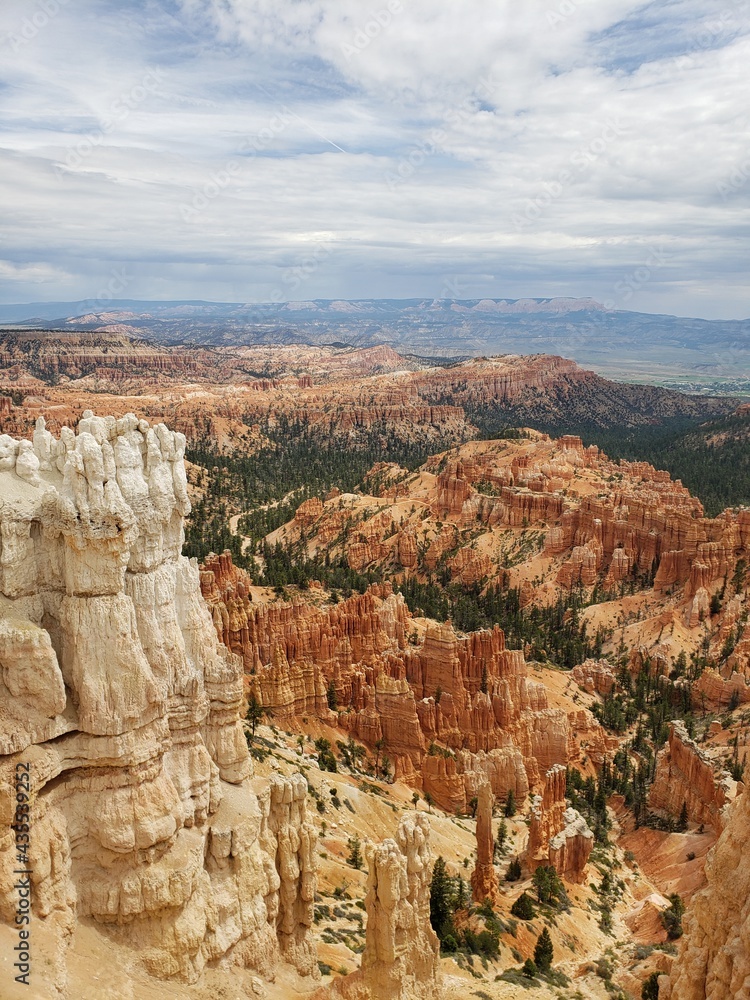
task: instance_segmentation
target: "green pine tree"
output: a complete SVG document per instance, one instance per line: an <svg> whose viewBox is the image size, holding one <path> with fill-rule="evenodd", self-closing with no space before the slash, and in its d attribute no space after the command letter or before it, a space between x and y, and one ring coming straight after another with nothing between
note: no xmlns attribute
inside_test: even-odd
<svg viewBox="0 0 750 1000"><path fill-rule="evenodd" d="M511 914L523 920L530 920L534 918L535 913L532 898L524 891L513 903L511 909Z"/></svg>
<svg viewBox="0 0 750 1000"><path fill-rule="evenodd" d="M447 873L445 859L439 855L433 866L430 888L430 924L442 941L452 930L452 907L453 891L452 880Z"/></svg>
<svg viewBox="0 0 750 1000"><path fill-rule="evenodd" d="M520 863L518 859L514 857L509 864L506 873L506 881L511 882L518 881L521 877L522 872Z"/></svg>
<svg viewBox="0 0 750 1000"><path fill-rule="evenodd" d="M553 956L553 945L547 928L544 927L536 942L534 953L534 963L541 972L548 972L551 968Z"/></svg>
<svg viewBox="0 0 750 1000"><path fill-rule="evenodd" d="M338 709L338 703L335 685L333 679L331 679L328 685L327 692L327 702L330 710L335 711Z"/></svg>
<svg viewBox="0 0 750 1000"><path fill-rule="evenodd" d="M356 834L348 840L349 856L347 863L356 870L361 870L363 866L363 861L361 851L361 843L359 838Z"/></svg>

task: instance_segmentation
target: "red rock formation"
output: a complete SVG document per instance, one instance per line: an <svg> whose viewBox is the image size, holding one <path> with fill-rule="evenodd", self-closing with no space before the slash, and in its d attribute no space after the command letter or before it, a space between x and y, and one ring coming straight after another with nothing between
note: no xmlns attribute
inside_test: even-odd
<svg viewBox="0 0 750 1000"><path fill-rule="evenodd" d="M543 794L535 796L531 802L529 837L527 852L530 866L534 868L534 862L545 862L549 853L549 844L552 839L564 826L563 819L566 807L565 797L566 787L566 768L560 764L547 771Z"/></svg>
<svg viewBox="0 0 750 1000"><path fill-rule="evenodd" d="M563 815L564 828L549 841L549 863L563 879L572 882L581 882L585 880L587 863L594 845L594 836L582 816L574 809L568 807Z"/></svg>
<svg viewBox="0 0 750 1000"><path fill-rule="evenodd" d="M466 583L504 578L520 558L531 560L540 552L545 561L544 576L565 590L578 586L617 589L629 580L644 588L652 577L657 595L680 588L682 599L694 598L693 605L684 611L689 628L698 625L710 593L734 572L738 559L750 557L750 510L728 511L718 518L705 518L701 504L679 483L645 463L612 463L596 448L584 448L579 439L569 436L556 441L530 431L529 439L473 443L428 461L408 493L404 481L393 495L394 508L380 508L376 515L365 516L342 542L341 529L357 506L341 500L325 504L316 532L316 545L331 546L347 555L351 566L391 565L397 560L411 571L417 571L415 540L425 540L425 568L435 570L444 554L450 553L446 566L453 579ZM526 586L525 601L534 600L528 574L509 572L513 585ZM414 510L405 516L401 499L413 496ZM401 526L396 544L390 544L395 522ZM474 541L483 528L487 534L485 545ZM373 481L380 497L392 496Z"/></svg>
<svg viewBox="0 0 750 1000"><path fill-rule="evenodd" d="M664 812L673 818L679 817L684 804L687 808L688 819L694 823L712 826L717 833L721 832L725 823L725 807L734 797L734 783L726 772L716 775L714 765L695 742L689 738L684 722L676 721L671 724L668 744L658 753L655 778L648 799L651 808Z"/></svg>
<svg viewBox="0 0 750 1000"><path fill-rule="evenodd" d="M565 797L566 783L566 768L558 764L547 772L543 795L534 797L531 804L529 838L527 853L529 867L533 868L538 864L550 864L566 880L576 882L584 880L586 867L594 842L594 838L585 821L575 810L566 807Z"/></svg>
<svg viewBox="0 0 750 1000"><path fill-rule="evenodd" d="M477 858L471 877L472 894L475 902L481 903L486 899L495 900L499 893L497 875L493 866L494 852L494 839L492 829L492 817L494 798L489 782L485 782L479 789L477 797L478 801L476 817Z"/></svg>
<svg viewBox="0 0 750 1000"><path fill-rule="evenodd" d="M410 526L398 534L398 560L402 567L406 569L416 569L418 558L416 539L415 533L413 528Z"/></svg>
<svg viewBox="0 0 750 1000"><path fill-rule="evenodd" d="M393 593L390 584L370 587L367 592L334 606L319 608L297 600L291 604L253 605L245 575L232 565L229 553L208 560L201 574L202 589L220 639L244 658L247 684L282 727L293 729L308 717L338 725L371 746L383 738L397 775L412 779L421 769L424 788L440 806L463 811L484 780L489 780L494 794L503 798L511 787L519 803L550 766L567 762L575 725L598 727L593 718L570 721L563 710L548 708L545 687L529 678L521 650L506 650L504 634L499 628L458 636L449 623L430 625L421 643L409 644L410 615L402 597ZM427 754L433 741L448 749L449 758ZM327 690L332 681L339 712L328 709Z"/></svg>
<svg viewBox="0 0 750 1000"><path fill-rule="evenodd" d="M612 692L616 684L616 678L611 665L605 660L596 661L588 658L583 664L577 665L572 669L572 675L576 682L582 688L590 694L606 695Z"/></svg>

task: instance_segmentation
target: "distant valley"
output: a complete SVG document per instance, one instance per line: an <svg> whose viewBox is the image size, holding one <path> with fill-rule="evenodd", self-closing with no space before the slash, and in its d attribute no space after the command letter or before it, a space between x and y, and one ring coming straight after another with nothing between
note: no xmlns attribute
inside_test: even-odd
<svg viewBox="0 0 750 1000"><path fill-rule="evenodd" d="M750 321L716 321L609 309L590 298L480 299L324 300L260 303L167 302L106 299L0 306L0 323L31 327L122 332L168 344L188 343L201 346L288 345L346 345L358 348L386 344L400 353L420 357L457 358L504 353L563 355L610 378L661 385L690 392L720 392L750 396Z"/></svg>

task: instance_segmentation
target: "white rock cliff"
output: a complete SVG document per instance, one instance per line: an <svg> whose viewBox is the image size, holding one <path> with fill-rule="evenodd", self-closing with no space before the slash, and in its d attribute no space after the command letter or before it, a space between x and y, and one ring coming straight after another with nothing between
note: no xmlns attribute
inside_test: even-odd
<svg viewBox="0 0 750 1000"><path fill-rule="evenodd" d="M220 644L200 592L197 566L182 556L183 518L189 510L184 463L185 437L131 416L99 418L86 411L75 432L65 427L56 441L39 420L32 443L0 435L0 921L12 926L17 909L14 775L17 763L29 764L32 913L35 938L50 934L58 943L53 969L37 973L35 996L67 997L65 953L78 920L92 918L152 976L197 982L206 966L244 966L271 978L279 961L290 962L301 975L319 975L310 936L315 878L314 834L305 817L305 778L277 779L254 792L250 782L252 770L239 716L242 699L242 661Z"/></svg>

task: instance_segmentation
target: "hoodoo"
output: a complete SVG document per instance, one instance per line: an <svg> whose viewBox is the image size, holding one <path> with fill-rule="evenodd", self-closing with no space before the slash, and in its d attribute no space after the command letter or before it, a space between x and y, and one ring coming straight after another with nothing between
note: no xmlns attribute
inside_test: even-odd
<svg viewBox="0 0 750 1000"><path fill-rule="evenodd" d="M217 963L251 968L268 978L283 960L304 975L318 977L316 958L310 939L315 878L314 836L305 816L307 785L302 775L274 779L256 792L249 785L252 769L239 715L242 698L242 661L219 642L201 594L198 568L181 555L184 516L188 513L183 436L133 417L99 418L86 411L75 432L65 427L57 441L39 421L32 442L0 436L0 920L13 926L18 904L16 869L21 859L30 871L34 946L49 958L49 967L34 976L35 996L67 997L67 950L80 919L88 916L131 963L133 974L195 982ZM13 775L26 774L21 813ZM13 832L30 827L28 839Z"/></svg>

